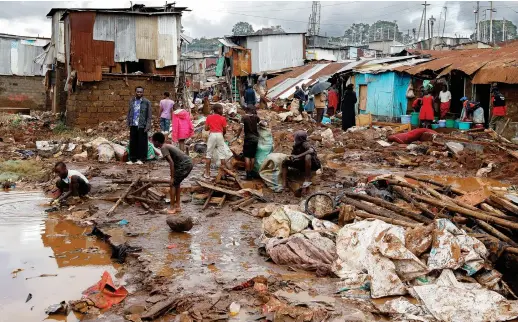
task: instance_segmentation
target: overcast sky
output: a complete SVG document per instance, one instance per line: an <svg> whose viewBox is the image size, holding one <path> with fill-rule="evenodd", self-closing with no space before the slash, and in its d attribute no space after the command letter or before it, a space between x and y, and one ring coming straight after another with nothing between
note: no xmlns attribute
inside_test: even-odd
<svg viewBox="0 0 518 322"><path fill-rule="evenodd" d="M308 18L311 12L311 1L285 1L279 2L263 1L240 1L224 2L215 0L177 1L177 6L188 6L192 11L183 14L182 22L187 34L192 37L213 37L231 34L233 24L240 21L247 21L256 29L280 24L286 31L302 32L307 30ZM423 7L420 2L387 1L383 2L349 1L338 2L334 1L321 1L321 34L331 36L340 36L353 23L371 23L381 20L397 21L401 32L414 28L418 29ZM81 1L59 2L54 1L20 2L3 2L0 14L0 32L12 34L50 37L51 30L50 21L45 16L52 7L101 8L130 7L129 1ZM466 36L473 32L475 23L473 11L477 1L430 1L426 16L436 18L436 26L441 19L441 27L444 20L444 7L447 7L445 35L459 35ZM518 24L518 2L494 1L494 19L506 19ZM149 6L165 4L163 1L134 1L134 3L142 3ZM482 21L484 9L489 9L489 1L480 1ZM486 17L489 19L489 10Z"/></svg>

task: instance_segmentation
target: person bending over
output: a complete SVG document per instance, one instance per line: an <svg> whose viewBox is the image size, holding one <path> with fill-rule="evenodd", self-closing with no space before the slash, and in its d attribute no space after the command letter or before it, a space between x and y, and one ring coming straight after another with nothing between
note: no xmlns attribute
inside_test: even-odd
<svg viewBox="0 0 518 322"><path fill-rule="evenodd" d="M60 179L56 183L59 192L59 196L52 201L51 204L56 205L61 203L71 196L84 196L88 194L91 190L91 186L87 178L83 174L78 171L74 170L68 170L66 164L60 161L55 164L54 168L54 172L58 175Z"/></svg>

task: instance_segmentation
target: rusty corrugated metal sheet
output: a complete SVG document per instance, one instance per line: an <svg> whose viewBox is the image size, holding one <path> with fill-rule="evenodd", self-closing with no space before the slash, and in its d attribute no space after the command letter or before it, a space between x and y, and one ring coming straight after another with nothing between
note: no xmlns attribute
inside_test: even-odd
<svg viewBox="0 0 518 322"><path fill-rule="evenodd" d="M252 70L251 55L251 49L244 49L240 50L232 47L232 64L233 76L249 76Z"/></svg>
<svg viewBox="0 0 518 322"><path fill-rule="evenodd" d="M136 55L138 59L158 60L158 18L155 16L135 16L136 32Z"/></svg>
<svg viewBox="0 0 518 322"><path fill-rule="evenodd" d="M79 81L100 81L102 78L101 66L115 66L114 57L114 43L109 41L99 41L93 39L93 28L96 16L95 12L71 12L68 17L70 28L70 64L73 70L77 71Z"/></svg>
<svg viewBox="0 0 518 322"><path fill-rule="evenodd" d="M136 34L135 17L127 15L117 15L115 19L115 32L116 30L115 39L115 62L119 62L138 61L136 50Z"/></svg>
<svg viewBox="0 0 518 322"><path fill-rule="evenodd" d="M115 15L98 13L96 16L93 31L93 40L111 41L115 41Z"/></svg>
<svg viewBox="0 0 518 322"><path fill-rule="evenodd" d="M156 61L156 68L162 68L168 66L177 65L178 57L178 28L176 16L158 16L158 58Z"/></svg>
<svg viewBox="0 0 518 322"><path fill-rule="evenodd" d="M515 65L518 60L518 42L514 42L505 47L490 49L457 50L447 51L427 51L423 53L431 55L434 60L421 64L409 69L404 70L404 72L415 75L427 70L437 72L441 71L438 76L439 77L447 74L454 70L458 70L463 72L468 75L473 76L473 84L488 84L494 82L499 82L511 84L518 84L518 66Z"/></svg>
<svg viewBox="0 0 518 322"><path fill-rule="evenodd" d="M312 68L313 68L313 65L305 65L296 68L291 71L273 78L267 80L267 86L268 88L272 88L289 78L295 78L300 75L301 75L306 72Z"/></svg>

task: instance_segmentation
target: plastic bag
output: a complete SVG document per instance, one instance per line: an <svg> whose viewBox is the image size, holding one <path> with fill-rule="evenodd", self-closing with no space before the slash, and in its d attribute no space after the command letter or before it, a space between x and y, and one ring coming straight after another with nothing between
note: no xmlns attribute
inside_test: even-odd
<svg viewBox="0 0 518 322"><path fill-rule="evenodd" d="M406 93L406 97L407 99L411 99L415 98L415 96L412 83L410 83L407 89Z"/></svg>

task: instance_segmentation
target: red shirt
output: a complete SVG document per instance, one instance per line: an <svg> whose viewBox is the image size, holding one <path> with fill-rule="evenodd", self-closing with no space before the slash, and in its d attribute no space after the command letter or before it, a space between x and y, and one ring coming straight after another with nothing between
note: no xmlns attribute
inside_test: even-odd
<svg viewBox="0 0 518 322"><path fill-rule="evenodd" d="M223 133L223 127L224 129L227 125L227 121L225 117L218 114L212 114L207 117L205 122L207 126L208 126L211 133Z"/></svg>
<svg viewBox="0 0 518 322"><path fill-rule="evenodd" d="M338 105L338 95L336 91L332 90L331 89L328 93L328 107L332 107L336 108Z"/></svg>

